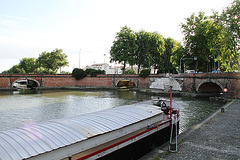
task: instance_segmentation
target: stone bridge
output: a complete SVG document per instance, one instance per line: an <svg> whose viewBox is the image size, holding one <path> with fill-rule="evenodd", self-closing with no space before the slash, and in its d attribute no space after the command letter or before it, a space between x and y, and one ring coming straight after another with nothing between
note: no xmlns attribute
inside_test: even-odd
<svg viewBox="0 0 240 160"><path fill-rule="evenodd" d="M240 73L208 73L192 74L188 74L184 73L186 74L171 75L176 79L181 79L182 77L183 81L182 90L185 91L199 93L222 93L229 97L236 97L240 98Z"/></svg>
<svg viewBox="0 0 240 160"><path fill-rule="evenodd" d="M235 97L240 98L240 73L209 73L189 74L183 73L185 74L168 74L152 75L146 78L141 78L137 75L99 75L95 77L88 76L83 79L79 80L75 80L71 75L63 75L59 74L55 75L27 74L0 74L0 90L12 90L15 82L22 80L26 80L31 83L32 83L34 87L43 88L56 88L60 87L83 88L89 88L93 87L102 88L113 88L117 87L119 83L123 80L129 80L133 83L135 87L142 88L147 88L151 87L155 83L156 89L162 89L157 82L160 82L166 86L169 86L163 80L169 79L173 79L176 85L172 89L188 92L208 94L211 93L223 93L229 97ZM224 91L228 91L225 94Z"/></svg>

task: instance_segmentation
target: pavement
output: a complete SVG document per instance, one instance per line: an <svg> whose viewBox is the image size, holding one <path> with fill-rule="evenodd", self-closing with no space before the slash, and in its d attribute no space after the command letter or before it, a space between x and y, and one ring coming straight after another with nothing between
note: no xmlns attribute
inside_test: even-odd
<svg viewBox="0 0 240 160"><path fill-rule="evenodd" d="M169 142L164 144L138 160L201 160L240 160L240 100L234 100L221 108L209 117L200 123L194 126L187 131L179 135L178 139L178 143L177 152L169 152Z"/></svg>

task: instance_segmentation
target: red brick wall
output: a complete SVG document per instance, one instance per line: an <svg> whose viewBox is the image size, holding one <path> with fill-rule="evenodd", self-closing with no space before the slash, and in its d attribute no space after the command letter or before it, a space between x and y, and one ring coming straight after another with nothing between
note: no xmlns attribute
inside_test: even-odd
<svg viewBox="0 0 240 160"><path fill-rule="evenodd" d="M150 84L150 78L148 77L146 78L140 78L139 84L139 88L149 88Z"/></svg>
<svg viewBox="0 0 240 160"><path fill-rule="evenodd" d="M8 86L8 78L6 77L0 77L0 88L7 88Z"/></svg>
<svg viewBox="0 0 240 160"><path fill-rule="evenodd" d="M192 87L193 79L191 78L185 78L184 81L182 90L184 91L188 91L188 92L192 91Z"/></svg>
<svg viewBox="0 0 240 160"><path fill-rule="evenodd" d="M44 87L63 86L104 86L111 87L112 85L112 78L110 77L91 77L89 76L84 78L80 80L75 80L75 78L71 76L65 76L63 77L58 76L54 77L44 77L43 83L44 85Z"/></svg>
<svg viewBox="0 0 240 160"><path fill-rule="evenodd" d="M236 80L231 80L229 85L227 95L228 93L229 97L232 97L233 99L234 95L237 95L238 98L240 98L240 79L234 79Z"/></svg>

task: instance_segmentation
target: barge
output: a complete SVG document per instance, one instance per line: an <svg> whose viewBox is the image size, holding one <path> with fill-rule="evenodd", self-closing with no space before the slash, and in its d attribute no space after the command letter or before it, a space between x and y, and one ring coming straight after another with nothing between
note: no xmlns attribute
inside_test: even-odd
<svg viewBox="0 0 240 160"><path fill-rule="evenodd" d="M31 124L18 128L4 131L0 131L0 160L12 160L29 159L38 160L46 159L57 160L61 159L70 160L76 159L79 160L90 159L138 159L156 147L168 141L172 132L178 133L178 129L175 128L179 125L179 113L178 111L173 114L169 114L169 100L158 100L150 100L137 103L99 111L91 113L79 115L74 117L52 120L36 124ZM179 110L178 105L174 102L172 102L172 108ZM175 116L175 120L173 121L171 116Z"/></svg>

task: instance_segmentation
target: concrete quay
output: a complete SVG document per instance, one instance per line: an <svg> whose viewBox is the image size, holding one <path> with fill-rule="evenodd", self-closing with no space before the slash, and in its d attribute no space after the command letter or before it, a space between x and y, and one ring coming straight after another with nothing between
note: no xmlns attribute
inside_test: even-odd
<svg viewBox="0 0 240 160"><path fill-rule="evenodd" d="M234 100L221 108L209 117L200 123L194 126L187 131L179 135L178 140L178 148L177 152L169 152L169 142L164 144L138 160L187 160L197 160L217 160L240 160L240 100Z"/></svg>

